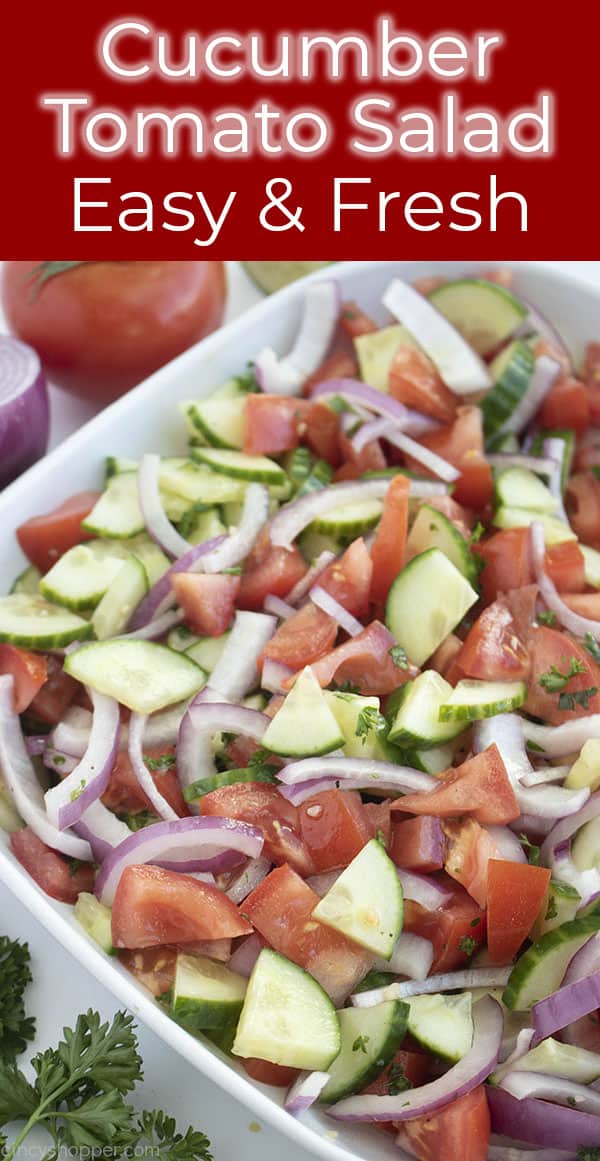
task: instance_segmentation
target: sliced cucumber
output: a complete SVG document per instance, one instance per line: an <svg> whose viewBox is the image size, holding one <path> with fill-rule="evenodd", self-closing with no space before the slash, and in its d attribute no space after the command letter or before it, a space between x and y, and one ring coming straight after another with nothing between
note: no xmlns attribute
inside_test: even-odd
<svg viewBox="0 0 600 1161"><path fill-rule="evenodd" d="M298 677L283 704L271 721L263 737L263 746L274 753L286 756L316 756L328 753L343 746L344 736L310 667L306 667Z"/></svg>
<svg viewBox="0 0 600 1161"><path fill-rule="evenodd" d="M169 631L167 638L167 646L177 652L185 652L201 640L189 629L184 625L179 625Z"/></svg>
<svg viewBox="0 0 600 1161"><path fill-rule="evenodd" d="M587 585L600 589L600 552L585 545L579 545L584 558L585 580Z"/></svg>
<svg viewBox="0 0 600 1161"><path fill-rule="evenodd" d="M496 510L492 522L497 528L506 529L530 526L533 521L539 522L544 527L545 541L547 546L577 539L575 534L568 524L556 517L548 514L516 507L512 508L501 506Z"/></svg>
<svg viewBox="0 0 600 1161"><path fill-rule="evenodd" d="M491 438L498 432L517 406L526 392L535 366L535 358L531 348L524 340L518 339L512 342L497 355L490 365L490 373L494 382L494 386L481 402L486 439Z"/></svg>
<svg viewBox="0 0 600 1161"><path fill-rule="evenodd" d="M194 545L199 544L205 541L227 533L227 528L219 516L218 509L211 507L210 509L200 512L194 512L190 513L187 520L179 525L179 531Z"/></svg>
<svg viewBox="0 0 600 1161"><path fill-rule="evenodd" d="M403 763L423 772L436 776L447 770L452 766L456 747L451 745L444 745L430 748L404 751L402 757Z"/></svg>
<svg viewBox="0 0 600 1161"><path fill-rule="evenodd" d="M94 608L114 581L124 561L129 554L123 542L111 540L95 540L73 547L63 554L42 579L39 586L42 595L70 609L83 610Z"/></svg>
<svg viewBox="0 0 600 1161"><path fill-rule="evenodd" d="M133 555L141 562L145 569L149 585L153 586L170 567L171 562L158 546L154 543L146 533L123 543L123 548Z"/></svg>
<svg viewBox="0 0 600 1161"><path fill-rule="evenodd" d="M358 757L385 760L389 758L385 740L377 729L371 729L365 734L357 734L360 715L367 709L378 713L380 709L379 697L368 697L350 693L324 690L324 696L327 704L331 710L344 736L344 754L348 757Z"/></svg>
<svg viewBox="0 0 600 1161"><path fill-rule="evenodd" d="M471 584L476 585L478 574L478 562L471 552L468 542L445 515L427 503L423 503L420 508L407 538L405 557L409 560L433 547L439 548Z"/></svg>
<svg viewBox="0 0 600 1161"><path fill-rule="evenodd" d="M383 508L382 502L376 499L360 500L353 504L347 504L334 509L315 520L310 526L311 530L326 536L330 536L347 541L353 540L376 526L380 519Z"/></svg>
<svg viewBox="0 0 600 1161"><path fill-rule="evenodd" d="M175 1020L193 1034L209 1029L226 1027L236 1022L242 1009L247 983L245 978L221 964L204 956L192 956L178 953L172 995L171 1014Z"/></svg>
<svg viewBox="0 0 600 1161"><path fill-rule="evenodd" d="M76 919L90 937L108 954L116 954L112 942L111 919L111 909L105 906L97 900L95 896L86 892L81 892L78 896L74 910L74 914Z"/></svg>
<svg viewBox="0 0 600 1161"><path fill-rule="evenodd" d="M188 699L204 685L204 672L185 654L175 652L162 645L139 639L119 638L85 645L65 658L64 671L97 691L111 696L135 712L148 714L180 701Z"/></svg>
<svg viewBox="0 0 600 1161"><path fill-rule="evenodd" d="M241 393L240 397L210 399L200 402L190 401L181 405L188 422L190 434L201 437L204 443L214 447L232 450L240 450L243 446L246 393Z"/></svg>
<svg viewBox="0 0 600 1161"><path fill-rule="evenodd" d="M520 445L518 439L514 434L510 433L503 434L499 433L489 441L489 451L496 453L517 454L520 452Z"/></svg>
<svg viewBox="0 0 600 1161"><path fill-rule="evenodd" d="M459 1061L471 1048L473 1036L472 997L471 992L463 992L457 995L448 995L438 994L414 996L409 999L408 1030L416 1040L435 1055L453 1062Z"/></svg>
<svg viewBox="0 0 600 1161"><path fill-rule="evenodd" d="M439 708L439 722L460 722L475 721L494 716L501 713L509 713L523 705L527 696L527 686L525 682L489 682L471 679L464 679L459 681L446 700Z"/></svg>
<svg viewBox="0 0 600 1161"><path fill-rule="evenodd" d="M579 828L571 844L571 856L578 871L596 870L600 869L600 817L592 819Z"/></svg>
<svg viewBox="0 0 600 1161"><path fill-rule="evenodd" d="M361 380L382 392L387 392L389 388L389 372L394 355L401 345L418 348L418 343L408 330L399 323L355 338L354 345L359 364Z"/></svg>
<svg viewBox="0 0 600 1161"><path fill-rule="evenodd" d="M444 742L454 738L465 728L461 721L441 719L439 711L442 704L448 701L453 691L452 686L434 670L426 670L413 680L405 684L392 704L393 713L388 718L390 724L389 741L398 746L421 749L438 746Z"/></svg>
<svg viewBox="0 0 600 1161"><path fill-rule="evenodd" d="M313 917L323 923L334 928L355 942L377 955L389 959L402 929L403 917L403 893L396 869L378 839L371 839L341 874L313 911Z"/></svg>
<svg viewBox="0 0 600 1161"><path fill-rule="evenodd" d="M137 461L129 458L113 456L107 456L105 462L105 478L107 482L113 477L118 474L136 472L139 466Z"/></svg>
<svg viewBox="0 0 600 1161"><path fill-rule="evenodd" d="M109 537L120 539L132 537L144 531L145 525L139 502L137 471L114 475L109 480L106 488L89 514L82 522L82 528L100 537Z"/></svg>
<svg viewBox="0 0 600 1161"><path fill-rule="evenodd" d="M236 1055L243 1057L254 1057L294 1068L326 1071L339 1052L341 1043L339 1019L330 998L313 977L297 965L270 949L263 949L256 962L249 981L232 1051Z"/></svg>
<svg viewBox="0 0 600 1161"><path fill-rule="evenodd" d="M244 500L245 487L243 481L222 475L209 469L206 465L189 461L180 461L179 465L173 466L163 460L160 471L160 482L162 488L192 503L200 502L211 505ZM196 448L191 455L196 456Z"/></svg>
<svg viewBox="0 0 600 1161"><path fill-rule="evenodd" d="M585 742L576 761L572 766L565 780L564 785L569 788L576 789L587 787L594 793L600 786L600 739L594 738Z"/></svg>
<svg viewBox="0 0 600 1161"><path fill-rule="evenodd" d="M126 627L133 612L148 590L147 574L143 565L136 557L131 556L120 564L121 565L112 583L95 609L91 619L95 635L98 640L103 640L123 632Z"/></svg>
<svg viewBox="0 0 600 1161"><path fill-rule="evenodd" d="M496 477L495 484L498 505L510 508L523 508L530 512L540 512L551 516L556 513L558 506L558 500L551 493L546 485L532 472L526 469L518 467L503 469Z"/></svg>
<svg viewBox="0 0 600 1161"><path fill-rule="evenodd" d="M273 485L283 485L286 481L286 475L282 467L275 461L263 456L246 455L242 452L224 449L206 448L195 448L193 452L194 460L209 467L215 472L237 480L262 482Z"/></svg>
<svg viewBox="0 0 600 1161"><path fill-rule="evenodd" d="M39 592L39 584L42 574L34 565L30 565L21 572L15 579L10 590L11 593L19 593L29 595L37 595Z"/></svg>
<svg viewBox="0 0 600 1161"><path fill-rule="evenodd" d="M76 640L85 640L92 636L93 630L89 622L57 605L49 602L42 597L23 593L14 593L0 598L0 640L23 647L42 650L60 648Z"/></svg>
<svg viewBox="0 0 600 1161"><path fill-rule="evenodd" d="M261 782L265 783L276 784L278 780L273 772L274 767L268 765L260 767L245 767L221 771L202 779L196 780L184 789L183 795L186 802L193 802L205 795L223 787L243 783Z"/></svg>
<svg viewBox="0 0 600 1161"><path fill-rule="evenodd" d="M557 880L550 880L548 895L530 933L530 938L535 941L548 932L574 919L581 903L581 897L578 891L568 883Z"/></svg>
<svg viewBox="0 0 600 1161"><path fill-rule="evenodd" d="M210 638L201 638L196 640L186 648L185 652L196 664L210 674L215 667L223 652L229 638L229 632L218 637Z"/></svg>
<svg viewBox="0 0 600 1161"><path fill-rule="evenodd" d="M321 553L326 551L331 552L335 555L339 554L341 545L341 541L336 540L333 536L327 536L316 531L313 527L309 527L301 535L299 539L299 546L305 559L310 563L314 562L318 558Z"/></svg>
<svg viewBox="0 0 600 1161"><path fill-rule="evenodd" d="M561 1043L552 1037L548 1037L513 1063L507 1066L503 1064L493 1073L490 1079L492 1083L497 1083L509 1069L521 1072L531 1071L559 1077L580 1084L590 1084L600 1078L600 1055L585 1049Z"/></svg>
<svg viewBox="0 0 600 1161"><path fill-rule="evenodd" d="M329 1070L330 1077L319 1098L321 1103L331 1104L361 1090L373 1081L392 1060L402 1043L407 1029L408 1005L400 1001L386 1001L369 1008L346 1008L338 1012L341 1034L341 1049Z"/></svg>
<svg viewBox="0 0 600 1161"><path fill-rule="evenodd" d="M477 593L462 574L438 548L432 548L416 557L406 565L391 586L386 605L386 622L397 641L405 650L410 660L419 667L430 657L478 599Z"/></svg>
<svg viewBox="0 0 600 1161"><path fill-rule="evenodd" d="M548 932L528 948L520 957L512 971L503 994L503 1002L509 1009L528 1010L537 1002L557 990L561 983L568 965L573 956L592 934L600 930L600 912L592 912L588 915L575 918Z"/></svg>
<svg viewBox="0 0 600 1161"><path fill-rule="evenodd" d="M479 279L462 279L443 284L429 294L429 300L463 336L480 355L487 355L513 334L515 330L527 316L529 310L513 294L498 284Z"/></svg>

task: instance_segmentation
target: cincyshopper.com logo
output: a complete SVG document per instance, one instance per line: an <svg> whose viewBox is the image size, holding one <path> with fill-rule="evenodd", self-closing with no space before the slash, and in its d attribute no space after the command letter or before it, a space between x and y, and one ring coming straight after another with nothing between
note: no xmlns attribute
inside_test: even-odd
<svg viewBox="0 0 600 1161"><path fill-rule="evenodd" d="M55 1161L99 1161L103 1159L130 1158L161 1158L161 1151L159 1147L145 1144L131 1145L124 1148L119 1148L109 1145L92 1148L88 1146L61 1146L56 1153L53 1149L49 1153L47 1147L40 1145L23 1144L17 1147L12 1156L20 1161L41 1161L45 1159ZM0 1146L0 1158L6 1157L11 1145Z"/></svg>

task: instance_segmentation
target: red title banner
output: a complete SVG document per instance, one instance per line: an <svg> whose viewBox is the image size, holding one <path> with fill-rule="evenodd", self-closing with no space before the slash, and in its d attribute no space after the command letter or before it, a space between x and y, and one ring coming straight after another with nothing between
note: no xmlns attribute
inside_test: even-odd
<svg viewBox="0 0 600 1161"><path fill-rule="evenodd" d="M294 14L233 4L208 12L198 4L176 3L170 9L147 3L133 13L112 2L95 11L64 2L34 12L14 7L5 19L2 111L5 166L2 187L1 256L26 258L53 253L65 257L214 258L367 258L451 256L597 257L600 231L585 193L586 173L593 171L597 112L594 29L564 20L563 27L511 0L500 9L468 2L452 13L431 3L423 14L406 8L332 11L308 1Z"/></svg>

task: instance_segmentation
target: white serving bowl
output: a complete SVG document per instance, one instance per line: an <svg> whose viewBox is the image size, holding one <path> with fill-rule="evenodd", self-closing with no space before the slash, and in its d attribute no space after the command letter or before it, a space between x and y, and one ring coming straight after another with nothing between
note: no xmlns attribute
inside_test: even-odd
<svg viewBox="0 0 600 1161"><path fill-rule="evenodd" d="M185 428L176 406L180 399L207 395L228 376L239 374L264 344L285 352L297 330L305 285L310 281L336 276L345 298L351 298L381 322L385 316L380 305L381 294L393 275L409 280L425 275L442 274L452 277L480 272L500 263L379 263L347 262L314 275L275 294L177 358L97 416L0 494L0 592L6 592L25 563L12 530L30 516L50 509L74 492L102 486L106 454L138 457L146 451L180 455L185 449ZM263 1119L314 1155L332 1161L398 1161L399 1154L391 1139L373 1129L341 1126L317 1108L296 1119L282 1109L282 1091L258 1085L215 1049L189 1035L172 1020L118 962L103 953L74 920L72 908L46 897L12 855L6 835L0 830L0 877L32 914L94 976L188 1062ZM578 361L586 341L596 336L600 311L600 292L575 278L532 264L518 263L514 266L516 291L527 297L554 323Z"/></svg>

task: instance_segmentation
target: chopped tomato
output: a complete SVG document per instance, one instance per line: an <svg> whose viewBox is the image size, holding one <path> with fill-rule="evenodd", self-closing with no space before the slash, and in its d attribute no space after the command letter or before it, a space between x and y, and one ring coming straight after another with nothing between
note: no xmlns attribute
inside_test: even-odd
<svg viewBox="0 0 600 1161"><path fill-rule="evenodd" d="M132 950L126 949L119 950L119 960L135 977L144 986L156 997L163 996L171 990L174 981L177 953L176 948L159 946L150 948Z"/></svg>
<svg viewBox="0 0 600 1161"><path fill-rule="evenodd" d="M408 477L400 474L392 479L385 497L383 511L377 530L371 552L372 566L371 597L374 602L384 602L387 598L390 587L403 566L408 525L408 508L410 481Z"/></svg>
<svg viewBox="0 0 600 1161"><path fill-rule="evenodd" d="M503 599L499 599L485 609L470 629L460 651L456 658L456 662L466 677L492 681L526 680L529 674L530 662L527 650L517 635L513 618L507 604Z"/></svg>
<svg viewBox="0 0 600 1161"><path fill-rule="evenodd" d="M219 637L229 628L234 612L236 598L240 589L241 577L237 575L177 572L172 575L171 584L177 600L184 613L186 623L192 631L201 636Z"/></svg>
<svg viewBox="0 0 600 1161"><path fill-rule="evenodd" d="M583 592L586 586L585 575L585 560L577 541L565 541L548 547L545 556L545 568L556 587L561 592L568 592L572 593Z"/></svg>
<svg viewBox="0 0 600 1161"><path fill-rule="evenodd" d="M510 963L527 937L542 907L551 877L551 870L542 867L500 859L492 858L488 861L487 908L487 940L489 954L492 962L502 964Z"/></svg>
<svg viewBox="0 0 600 1161"><path fill-rule="evenodd" d="M340 327L349 337L353 339L362 335L376 332L379 329L374 321L353 301L347 301L342 304L340 316Z"/></svg>
<svg viewBox="0 0 600 1161"><path fill-rule="evenodd" d="M287 549L273 546L270 539L269 530L265 529L260 535L254 547L244 562L237 604L241 609L261 610L266 596L272 594L283 598L306 573L308 567L298 548Z"/></svg>
<svg viewBox="0 0 600 1161"><path fill-rule="evenodd" d="M320 383L339 378L356 378L358 374L357 362L351 353L340 349L328 356L312 375L305 382L302 389L303 396L309 396L314 388Z"/></svg>
<svg viewBox="0 0 600 1161"><path fill-rule="evenodd" d="M451 890L445 906L432 910L427 910L413 901L404 899L404 930L420 935L433 943L434 955L431 973L450 971L468 964L475 944L475 950L485 942L486 924L486 914L459 884L444 876L443 884Z"/></svg>
<svg viewBox="0 0 600 1161"><path fill-rule="evenodd" d="M583 646L565 633L545 626L539 626L532 631L529 644L532 666L527 699L525 706L526 712L551 724L556 725L588 714L600 712L600 669ZM563 674L567 673L572 662L576 662L581 671L569 678L562 691L549 692L539 681L554 666ZM568 695L594 688L598 691L589 697L587 706L575 702L572 708L560 709L559 702L561 693Z"/></svg>
<svg viewBox="0 0 600 1161"><path fill-rule="evenodd" d="M339 559L333 561L318 578L318 584L355 617L362 617L367 613L373 568L371 556L362 538L358 538L353 542Z"/></svg>
<svg viewBox="0 0 600 1161"><path fill-rule="evenodd" d="M289 1088L299 1075L299 1070L285 1066L276 1064L256 1058L239 1058L242 1065L248 1076L262 1084L284 1088Z"/></svg>
<svg viewBox="0 0 600 1161"><path fill-rule="evenodd" d="M469 814L482 824L505 824L517 818L520 813L517 801L497 746L493 744L484 751L463 762L460 766L448 770L438 778L439 786L426 793L406 795L392 802L392 810L421 815L433 814L442 818L453 818Z"/></svg>
<svg viewBox="0 0 600 1161"><path fill-rule="evenodd" d="M550 389L542 405L538 415L541 426L548 428L569 428L574 430L578 436L584 434L590 424L590 409L587 389L583 383L568 375L560 375L558 379Z"/></svg>
<svg viewBox="0 0 600 1161"><path fill-rule="evenodd" d="M195 940L231 938L250 933L252 929L225 893L218 888L182 873L168 870L152 865L133 865L126 868L122 874L117 887L112 910L112 941L114 947L135 949Z"/></svg>
<svg viewBox="0 0 600 1161"><path fill-rule="evenodd" d="M316 400L309 403L305 418L305 428L303 440L315 455L324 460L332 466L336 468L341 461L339 418L335 411L323 402Z"/></svg>
<svg viewBox="0 0 600 1161"><path fill-rule="evenodd" d="M341 867L346 867L375 833L375 829L357 791L347 791L334 789L319 793L308 799L298 808L298 817L301 836L316 871L321 872Z"/></svg>
<svg viewBox="0 0 600 1161"><path fill-rule="evenodd" d="M45 658L47 676L45 681L33 698L29 707L30 715L40 721L50 725L55 725L62 720L66 710L73 700L77 693L82 688L76 680L64 672L62 665L62 657L49 653Z"/></svg>
<svg viewBox="0 0 600 1161"><path fill-rule="evenodd" d="M358 452L354 449L351 439L341 433L340 438L340 446L344 460L355 467L360 474L369 471L379 471L387 468L387 462L379 440L373 440L368 443Z"/></svg>
<svg viewBox="0 0 600 1161"><path fill-rule="evenodd" d="M379 802L369 802L364 804L364 808L375 835L379 834L387 850L389 849L392 837L391 800L386 799Z"/></svg>
<svg viewBox="0 0 600 1161"><path fill-rule="evenodd" d="M398 1128L397 1144L402 1148L406 1147L420 1161L448 1161L449 1157L464 1161L486 1161L489 1149L491 1128L489 1110L484 1085L479 1087L431 1113L399 1123Z"/></svg>
<svg viewBox="0 0 600 1161"><path fill-rule="evenodd" d="M264 854L276 864L288 863L301 874L310 875L314 869L311 857L300 833L297 808L283 798L276 786L257 782L253 783L237 783L230 786L222 787L203 796L200 802L200 814L205 815L216 815L248 822L260 828L264 836Z"/></svg>
<svg viewBox="0 0 600 1161"><path fill-rule="evenodd" d="M600 592L595 592L591 593L562 594L562 598L565 604L574 612L592 620L600 620Z"/></svg>
<svg viewBox="0 0 600 1161"><path fill-rule="evenodd" d="M127 751L120 751L113 767L108 786L102 798L104 805L118 814L138 813L144 810L153 810L152 805L140 786L131 766ZM189 811L182 795L174 760L174 747L144 748L144 757L151 762L148 768L157 789L180 817L188 815Z"/></svg>
<svg viewBox="0 0 600 1161"><path fill-rule="evenodd" d="M433 418L444 424L451 424L455 419L457 407L456 397L445 384L431 359L422 351L412 346L401 344L395 352L389 370L388 381L389 393L405 405Z"/></svg>
<svg viewBox="0 0 600 1161"><path fill-rule="evenodd" d="M445 857L445 838L440 819L432 815L426 815L396 822L393 826L392 839L389 853L392 860L398 867L423 873L431 872L443 869Z"/></svg>
<svg viewBox="0 0 600 1161"><path fill-rule="evenodd" d="M242 911L271 947L310 972L326 990L336 1005L341 1004L372 965L373 956L333 929L313 919L312 913L319 901L319 896L289 866L282 866L270 872L242 904Z"/></svg>
<svg viewBox="0 0 600 1161"><path fill-rule="evenodd" d="M427 498L426 503L446 516L463 536L468 539L473 526L474 520L473 513L457 502L450 496L446 494Z"/></svg>
<svg viewBox="0 0 600 1161"><path fill-rule="evenodd" d="M445 285L448 280L442 276L434 276L422 276L415 279L412 284L415 289L422 295L426 297L441 286Z"/></svg>
<svg viewBox="0 0 600 1161"><path fill-rule="evenodd" d="M380 1072L378 1076L367 1086L360 1091L364 1093L378 1095L390 1095L394 1087L392 1082L405 1078L412 1087L417 1087L425 1083L429 1075L432 1058L415 1043L413 1048L404 1047L398 1050L390 1064ZM408 1035L402 1043L406 1045L411 1039Z"/></svg>
<svg viewBox="0 0 600 1161"><path fill-rule="evenodd" d="M246 454L265 455L274 455L296 448L299 442L308 404L304 400L293 397L257 393L247 395L244 407L244 425L243 450Z"/></svg>
<svg viewBox="0 0 600 1161"><path fill-rule="evenodd" d="M446 872L464 887L470 896L483 908L487 906L488 886L488 864L491 859L499 859L500 853L490 833L473 818L462 821L448 821L443 824L448 843L445 865Z"/></svg>
<svg viewBox="0 0 600 1161"><path fill-rule="evenodd" d="M484 598L488 604L495 601L499 595L529 585L533 579L533 570L529 528L516 528L498 531L484 541L474 545L474 550L484 563L481 579Z"/></svg>
<svg viewBox="0 0 600 1161"><path fill-rule="evenodd" d="M593 471L572 475L566 486L566 506L572 528L578 537L584 544L600 548L600 481Z"/></svg>
<svg viewBox="0 0 600 1161"><path fill-rule="evenodd" d="M47 675L47 665L44 656L9 644L0 644L0 674L9 675L13 677L13 707L16 713L21 714L29 707L34 697L45 683Z"/></svg>
<svg viewBox="0 0 600 1161"><path fill-rule="evenodd" d="M21 549L30 561L43 573L47 572L62 554L80 542L92 537L81 528L81 522L89 513L100 496L99 492L89 491L73 495L51 512L31 518L18 527L16 533Z"/></svg>
<svg viewBox="0 0 600 1161"><path fill-rule="evenodd" d="M309 602L280 625L273 636L267 643L261 656L263 661L268 658L282 663L295 670L311 664L326 655L333 645L337 636L338 624L334 619L317 606Z"/></svg>
<svg viewBox="0 0 600 1161"><path fill-rule="evenodd" d="M49 896L62 902L74 904L80 892L92 892L94 884L94 869L91 864L77 862L48 847L28 826L10 834L9 839L13 854L42 890Z"/></svg>
<svg viewBox="0 0 600 1161"><path fill-rule="evenodd" d="M460 470L461 474L454 487L453 497L459 503L480 512L491 501L493 493L492 469L485 458L484 442L481 411L479 407L464 406L458 408L456 418L451 426L425 434L420 441L424 446L429 448Z"/></svg>
<svg viewBox="0 0 600 1161"><path fill-rule="evenodd" d="M451 632L440 645L429 660L429 668L434 669L452 684L465 674L457 664L457 660L463 647L463 641Z"/></svg>
<svg viewBox="0 0 600 1161"><path fill-rule="evenodd" d="M378 621L373 621L362 633L338 647L313 665L313 673L323 688L335 681L338 686L348 682L358 688L359 692L368 695L385 695L414 676L417 670L410 665L405 669L395 664L390 655L390 649L396 644L392 634ZM288 678L284 684L292 686L294 678Z"/></svg>

